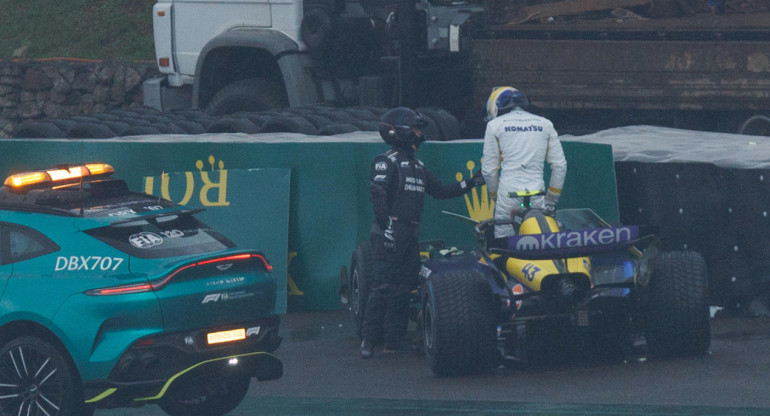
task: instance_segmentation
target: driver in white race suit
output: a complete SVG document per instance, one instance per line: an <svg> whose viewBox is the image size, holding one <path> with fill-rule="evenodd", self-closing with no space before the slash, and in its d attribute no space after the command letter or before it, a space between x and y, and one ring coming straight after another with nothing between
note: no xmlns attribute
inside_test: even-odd
<svg viewBox="0 0 770 416"><path fill-rule="evenodd" d="M558 135L550 120L525 111L529 104L527 97L515 88L508 86L494 88L487 102L487 124L485 133L481 171L491 197L496 200L494 218L499 219L510 219L513 210L522 204L521 198L509 198L508 192L545 190L544 177L544 162L549 162L551 173L546 195L532 198L532 206L544 209L547 215L553 216L566 177L567 163ZM512 225L496 225L495 230L495 238L501 238L514 235L515 231Z"/></svg>

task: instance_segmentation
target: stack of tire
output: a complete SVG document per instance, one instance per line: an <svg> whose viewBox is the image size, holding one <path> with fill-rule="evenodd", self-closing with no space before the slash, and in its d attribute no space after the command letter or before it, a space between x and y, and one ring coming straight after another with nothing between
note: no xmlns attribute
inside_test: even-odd
<svg viewBox="0 0 770 416"><path fill-rule="evenodd" d="M259 112L240 112L224 116L213 116L202 110L182 110L161 112L153 108L139 106L88 115L65 118L30 120L21 123L12 133L12 138L109 138L129 136L173 134L177 135L211 133L244 133L248 134L286 132L325 136L361 131L378 131L380 118L387 108L377 107L345 107L339 108L327 106L298 107ZM428 140L454 140L460 138L459 122L445 110L433 107L417 109L428 119L429 125L424 132Z"/></svg>

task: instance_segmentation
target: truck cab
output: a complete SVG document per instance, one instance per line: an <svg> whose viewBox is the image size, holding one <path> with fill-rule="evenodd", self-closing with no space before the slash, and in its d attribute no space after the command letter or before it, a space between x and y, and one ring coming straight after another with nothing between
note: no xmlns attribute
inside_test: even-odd
<svg viewBox="0 0 770 416"><path fill-rule="evenodd" d="M458 59L468 48L468 24L473 13L481 10L480 6L465 2L395 0L388 2L372 0L357 1L245 0L232 1L210 0L159 0L153 8L153 18L156 59L161 76L149 80L144 84L145 104L162 110L189 107L205 109L215 115L326 103L338 105L428 105L445 101L439 94L420 94L420 89L433 87L439 81L444 86L458 86L456 75L466 77L464 95L469 97L469 71L447 71L448 67L467 64L467 59Z"/></svg>

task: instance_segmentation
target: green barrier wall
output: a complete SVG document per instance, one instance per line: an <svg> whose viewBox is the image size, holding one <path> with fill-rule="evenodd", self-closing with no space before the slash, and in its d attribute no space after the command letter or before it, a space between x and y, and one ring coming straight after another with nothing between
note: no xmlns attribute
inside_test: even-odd
<svg viewBox="0 0 770 416"><path fill-rule="evenodd" d="M171 201L201 204L212 212L223 203L219 176L210 172L236 169L275 168L276 182L281 183L282 169L289 169L291 173L287 204L285 193L253 183L226 184L226 199L240 199L241 194L251 201L275 200L289 208L287 267L287 309L292 310L331 310L339 307L338 292L341 266L347 266L356 243L367 239L373 215L369 201L369 167L374 156L388 148L374 133L362 133L349 139L295 139L304 135L277 134L248 136L240 134L147 137L139 139L105 140L5 140L0 143L0 173L6 175L24 170L39 169L55 164L100 161L112 164L116 170L116 176L125 179L134 190L145 189L147 177L160 177L162 173L175 172L193 180L184 190L170 195ZM610 145L563 142L569 166L565 186L559 208L590 207L609 222L617 222L619 217L612 154ZM491 216L492 209L486 197L486 189L481 187L465 197L439 201L426 197L422 239L442 239L453 245L472 245L472 235L468 224L440 213L445 210L480 218ZM430 142L422 146L419 156L436 176L446 182L469 177L481 162L482 141ZM252 213L232 214L232 218L264 221L257 210ZM159 194L156 184L152 192Z"/></svg>

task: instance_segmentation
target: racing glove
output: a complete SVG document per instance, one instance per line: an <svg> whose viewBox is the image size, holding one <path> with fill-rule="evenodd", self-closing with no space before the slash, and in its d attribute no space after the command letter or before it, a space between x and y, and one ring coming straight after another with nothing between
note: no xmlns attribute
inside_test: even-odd
<svg viewBox="0 0 770 416"><path fill-rule="evenodd" d="M544 199L544 208L545 214L552 217L555 215L556 205L558 201L560 194L553 191L549 188Z"/></svg>

